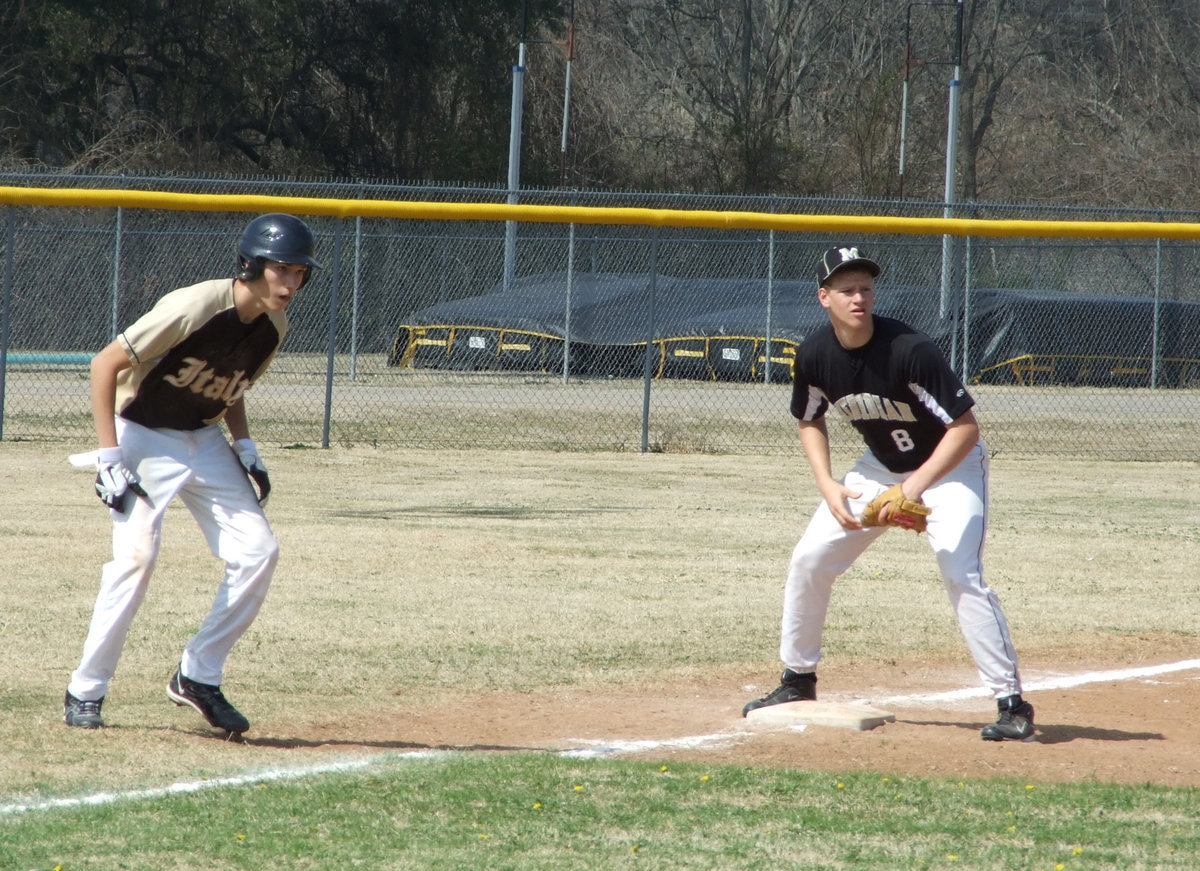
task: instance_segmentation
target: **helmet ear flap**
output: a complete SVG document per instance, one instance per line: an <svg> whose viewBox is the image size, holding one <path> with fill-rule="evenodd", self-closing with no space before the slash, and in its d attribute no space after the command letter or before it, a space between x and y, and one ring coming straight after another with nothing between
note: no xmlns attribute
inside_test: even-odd
<svg viewBox="0 0 1200 871"><path fill-rule="evenodd" d="M261 277L264 271L264 265L263 258L255 257L251 258L239 257L239 270L236 277L244 281L252 281Z"/></svg>

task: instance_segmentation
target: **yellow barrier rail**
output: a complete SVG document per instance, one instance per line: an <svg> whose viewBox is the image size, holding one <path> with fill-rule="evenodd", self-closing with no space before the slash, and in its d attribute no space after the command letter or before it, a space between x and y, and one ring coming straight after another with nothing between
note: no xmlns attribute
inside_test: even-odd
<svg viewBox="0 0 1200 871"><path fill-rule="evenodd" d="M1033 386L1037 384L1134 384L1143 382L1149 377L1154 360L1147 356L1090 355L1071 354L1029 353L1016 356L984 368L973 376L972 383L1010 382L1021 386ZM1159 372L1164 380L1177 386L1191 387L1200 385L1200 358L1164 357L1157 360Z"/></svg>
<svg viewBox="0 0 1200 871"><path fill-rule="evenodd" d="M824 233L1087 238L1200 239L1200 223L924 218L790 214L727 211L376 200L250 195L195 194L134 190L10 187L0 186L0 205L144 208L181 211L286 212L301 215L467 221L514 221L542 223L627 225L775 230Z"/></svg>

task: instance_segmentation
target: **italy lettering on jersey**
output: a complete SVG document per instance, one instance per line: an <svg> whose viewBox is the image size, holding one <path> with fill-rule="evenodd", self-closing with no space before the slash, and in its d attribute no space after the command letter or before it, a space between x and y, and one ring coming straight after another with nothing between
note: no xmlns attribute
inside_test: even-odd
<svg viewBox="0 0 1200 871"><path fill-rule="evenodd" d="M163 380L175 387L187 387L194 393L201 393L205 398L221 400L227 407L234 405L242 396L252 383L241 376L245 374L242 370L235 371L231 376L219 376L214 368L207 366L207 361L186 356L182 361L184 365L177 373L164 375Z"/></svg>
<svg viewBox="0 0 1200 871"><path fill-rule="evenodd" d="M240 400L273 359L288 329L284 313L263 313L248 325L241 322L234 305L232 279L208 281L169 293L118 337L135 366L120 373L117 386L117 409L121 416L147 427L193 430L219 422L227 410Z"/></svg>
<svg viewBox="0 0 1200 871"><path fill-rule="evenodd" d="M805 422L820 419L832 407L850 421L879 460L893 472L913 471L930 456L945 433L945 427L975 404L930 337L892 318L875 316L873 338L862 348L846 349L838 342L831 326L825 326L806 337L797 355L791 405L792 415Z"/></svg>

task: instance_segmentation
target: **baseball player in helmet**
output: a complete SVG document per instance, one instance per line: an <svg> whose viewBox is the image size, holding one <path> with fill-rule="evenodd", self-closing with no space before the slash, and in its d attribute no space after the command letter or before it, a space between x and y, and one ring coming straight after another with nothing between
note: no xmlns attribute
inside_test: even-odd
<svg viewBox="0 0 1200 871"><path fill-rule="evenodd" d="M860 524L863 507L897 483L906 499L923 501L929 510L926 532L962 633L982 680L997 701L999 719L981 730L984 740L1031 740L1034 736L1033 707L1022 698L1017 656L998 597L984 582L982 556L986 525L988 458L972 409L974 402L930 338L899 321L872 314L879 265L854 246L838 246L824 253L818 265L818 297L831 322L806 338L796 358L791 412L798 420L801 443L823 498L791 556L784 596L780 652L785 667L779 688L745 706L743 714L764 706L816 698L816 677L827 610L834 582L888 527ZM831 408L843 414L862 436L867 449L841 481L833 477L825 415Z"/></svg>
<svg viewBox="0 0 1200 871"><path fill-rule="evenodd" d="M213 279L168 293L90 361L92 406L99 447L95 454L97 496L109 507L113 523L113 559L103 566L99 591L80 663L68 680L63 718L70 727L103 727L101 708L135 614L147 590L159 550L161 525L169 503L178 496L196 519L214 555L225 563L225 574L208 616L186 645L166 693L175 704L192 706L214 727L240 735L250 724L223 695L221 688L226 655L255 618L267 592L278 557L277 542L263 510L271 483L249 430L244 394L268 368L288 330L285 310L316 266L313 233L303 221L287 214L267 214L250 221L237 244L237 278Z"/></svg>

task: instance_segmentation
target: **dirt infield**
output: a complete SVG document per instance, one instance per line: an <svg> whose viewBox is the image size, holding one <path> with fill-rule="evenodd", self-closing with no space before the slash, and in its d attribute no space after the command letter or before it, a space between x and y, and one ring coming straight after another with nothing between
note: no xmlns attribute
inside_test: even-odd
<svg viewBox="0 0 1200 871"><path fill-rule="evenodd" d="M868 667L825 674L828 700L881 702L897 720L865 732L829 727L751 729L739 713L742 703L770 687L729 684L693 684L664 694L659 687L616 693L571 689L552 694L490 694L442 703L390 708L385 715L311 724L303 740L265 733L247 737L250 744L336 753L368 748L394 751L440 749L480 752L573 751L580 754L826 771L833 775L862 771L943 779L1001 778L1040 783L1087 781L1200 787L1200 745L1191 729L1200 716L1200 667L1127 678L1123 672L1159 670L1151 662L1082 670L1076 662L1027 679L1028 697L1037 707L1035 741L1019 743L982 742L978 730L994 718L993 702L981 696L959 701L921 700L922 696L976 686L973 672L938 668L903 669L882 675ZM1039 682L1069 683L1080 674L1088 677L1077 686L1039 691ZM1155 638L1157 651L1182 657L1190 652L1183 643L1174 651ZM907 694L909 702L890 701Z"/></svg>

